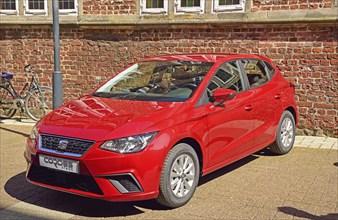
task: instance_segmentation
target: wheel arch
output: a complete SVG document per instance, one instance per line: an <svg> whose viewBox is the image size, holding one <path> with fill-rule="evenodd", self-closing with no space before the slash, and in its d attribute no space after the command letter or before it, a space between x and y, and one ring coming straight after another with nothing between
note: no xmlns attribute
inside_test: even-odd
<svg viewBox="0 0 338 220"><path fill-rule="evenodd" d="M200 169L200 173L202 176L203 164L204 160L203 159L203 153L200 144L194 139L189 137L179 140L176 144L175 142L174 146L178 144L183 143L190 145L195 151L197 155L199 160Z"/></svg>
<svg viewBox="0 0 338 220"><path fill-rule="evenodd" d="M297 125L298 117L297 119L297 114L295 108L291 106L288 107L284 110L286 110L290 111L294 118Z"/></svg>

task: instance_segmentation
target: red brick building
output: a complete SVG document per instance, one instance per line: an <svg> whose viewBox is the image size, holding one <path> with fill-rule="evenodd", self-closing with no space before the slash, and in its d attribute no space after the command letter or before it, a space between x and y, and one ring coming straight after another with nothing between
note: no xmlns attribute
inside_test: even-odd
<svg viewBox="0 0 338 220"><path fill-rule="evenodd" d="M264 55L274 60L288 79L298 85L296 92L300 115L299 134L338 136L337 126L338 122L338 39L338 0L94 0L60 0L61 58L61 66L64 82L64 101L75 98L89 91L122 68L140 58L159 54L211 52L222 53L256 53ZM1 71L10 71L16 73L15 83L19 88L27 79L22 67L28 63L34 66L41 83L51 86L51 78L53 67L52 0L0 0L0 55Z"/></svg>

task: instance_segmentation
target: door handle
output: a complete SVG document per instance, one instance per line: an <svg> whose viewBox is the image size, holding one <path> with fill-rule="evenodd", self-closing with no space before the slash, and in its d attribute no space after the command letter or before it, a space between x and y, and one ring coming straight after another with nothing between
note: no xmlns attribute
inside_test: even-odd
<svg viewBox="0 0 338 220"><path fill-rule="evenodd" d="M248 105L247 106L246 105L244 109L246 110L244 111L251 111L253 109L252 105Z"/></svg>
<svg viewBox="0 0 338 220"><path fill-rule="evenodd" d="M279 94L277 94L273 97L278 100L279 99L281 98L281 95Z"/></svg>

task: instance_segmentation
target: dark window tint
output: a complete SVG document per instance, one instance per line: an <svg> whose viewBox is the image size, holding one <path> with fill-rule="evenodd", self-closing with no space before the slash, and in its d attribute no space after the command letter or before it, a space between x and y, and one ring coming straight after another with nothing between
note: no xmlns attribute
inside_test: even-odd
<svg viewBox="0 0 338 220"><path fill-rule="evenodd" d="M146 8L164 8L164 0L147 0L146 3Z"/></svg>
<svg viewBox="0 0 338 220"><path fill-rule="evenodd" d="M219 0L219 4L220 6L225 5L231 5L240 4L240 1L238 0Z"/></svg>
<svg viewBox="0 0 338 220"><path fill-rule="evenodd" d="M59 0L59 9L64 10L68 10L75 9L75 0Z"/></svg>
<svg viewBox="0 0 338 220"><path fill-rule="evenodd" d="M235 61L231 61L231 62L224 63L217 71L211 80L208 86L208 92L212 93L215 89L220 88L225 88L234 90L238 92L242 91L243 90L243 86L242 81L240 75L240 71Z"/></svg>
<svg viewBox="0 0 338 220"><path fill-rule="evenodd" d="M15 0L0 0L0 10L16 10L16 5Z"/></svg>
<svg viewBox="0 0 338 220"><path fill-rule="evenodd" d="M275 73L275 70L268 62L264 61L264 63L267 69L268 75L269 73L270 78L272 78Z"/></svg>
<svg viewBox="0 0 338 220"><path fill-rule="evenodd" d="M242 60L243 67L247 76L250 88L254 88L264 84L269 80L265 71L264 65L258 60Z"/></svg>
<svg viewBox="0 0 338 220"><path fill-rule="evenodd" d="M29 0L29 9L32 10L44 10L44 0Z"/></svg>
<svg viewBox="0 0 338 220"><path fill-rule="evenodd" d="M200 5L200 0L181 0L181 7L199 7Z"/></svg>

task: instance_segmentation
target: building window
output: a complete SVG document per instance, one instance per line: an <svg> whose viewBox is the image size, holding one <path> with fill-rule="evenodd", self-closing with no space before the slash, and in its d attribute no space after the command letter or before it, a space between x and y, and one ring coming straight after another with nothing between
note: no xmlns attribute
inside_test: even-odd
<svg viewBox="0 0 338 220"><path fill-rule="evenodd" d="M189 12L198 13L202 13L204 12L205 4L205 0L176 0L175 4L176 6L176 12Z"/></svg>
<svg viewBox="0 0 338 220"><path fill-rule="evenodd" d="M141 0L141 13L148 13L152 14L152 13L156 14L158 13L167 14L168 12L168 0Z"/></svg>
<svg viewBox="0 0 338 220"><path fill-rule="evenodd" d="M35 15L47 15L47 0L25 0L24 4L25 12L26 15L32 14Z"/></svg>
<svg viewBox="0 0 338 220"><path fill-rule="evenodd" d="M239 12L237 11L244 12L245 0L214 0L214 12L221 12L234 11Z"/></svg>
<svg viewBox="0 0 338 220"><path fill-rule="evenodd" d="M60 14L77 14L77 10L78 6L77 4L77 0L59 0L59 10Z"/></svg>
<svg viewBox="0 0 338 220"><path fill-rule="evenodd" d="M18 0L0 0L0 14L18 14Z"/></svg>

